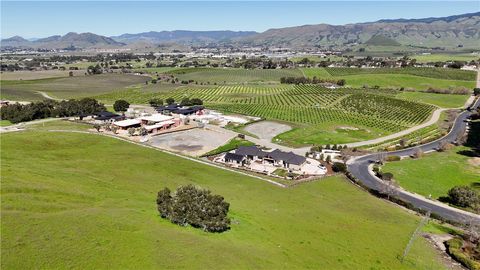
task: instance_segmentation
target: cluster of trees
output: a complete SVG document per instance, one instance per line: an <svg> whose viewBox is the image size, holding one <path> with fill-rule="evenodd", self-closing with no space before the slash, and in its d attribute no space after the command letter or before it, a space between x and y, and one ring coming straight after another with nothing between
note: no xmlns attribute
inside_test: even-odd
<svg viewBox="0 0 480 270"><path fill-rule="evenodd" d="M180 105L182 106L186 106L203 105L203 100L202 100L198 98L191 98L193 99L187 98L185 98L181 100ZM149 101L150 106L155 107L161 106L165 103L162 99L158 98L154 98ZM165 102L168 105L174 104L175 103L175 99L170 97L165 100Z"/></svg>
<svg viewBox="0 0 480 270"><path fill-rule="evenodd" d="M190 106L199 105L203 105L203 101L202 100L198 98L193 98L191 99L187 98L183 98L180 104L182 106Z"/></svg>
<svg viewBox="0 0 480 270"><path fill-rule="evenodd" d="M159 191L157 197L157 207L161 217L169 220L173 223L183 226L191 225L193 227L202 229L208 232L222 232L230 229L230 220L227 216L229 208L229 203L227 203L221 195L213 195L209 190L198 188L192 185L180 186L173 195L167 187Z"/></svg>
<svg viewBox="0 0 480 270"><path fill-rule="evenodd" d="M47 100L39 102L35 102L28 104L12 104L0 107L0 115L1 119L8 120L13 123L17 123L22 122L52 117L61 117L78 116L92 114L96 112L106 111L105 106L94 99L90 98L84 98L79 100L74 99L66 101L61 101Z"/></svg>
<svg viewBox="0 0 480 270"><path fill-rule="evenodd" d="M126 112L130 105L130 103L124 100L116 100L114 104L113 105L114 110L117 112Z"/></svg>
<svg viewBox="0 0 480 270"><path fill-rule="evenodd" d="M324 149L337 150L347 149L347 146L345 145L338 145L336 144L332 145L328 144L324 146L326 147L320 145L318 146L314 146L310 148L311 152L320 152Z"/></svg>
<svg viewBox="0 0 480 270"><path fill-rule="evenodd" d="M98 74L102 74L103 72L103 68L98 64L94 66L92 65L90 65L87 70L88 74L91 75Z"/></svg>
<svg viewBox="0 0 480 270"><path fill-rule="evenodd" d="M299 77L281 77L280 82L283 84L297 84L295 85L304 84L319 84L330 83L335 84L340 86L344 86L347 82L343 79L335 80L337 79L320 79L316 77L311 78Z"/></svg>
<svg viewBox="0 0 480 270"><path fill-rule="evenodd" d="M472 188L468 186L456 186L454 187L448 191L448 196L446 199L448 202L454 205L461 207L467 207L475 209L479 207L480 207L480 196L477 191Z"/></svg>
<svg viewBox="0 0 480 270"><path fill-rule="evenodd" d="M452 94L463 95L470 94L470 90L466 88L450 89L439 89L431 87L430 87L425 91L428 93L448 94Z"/></svg>

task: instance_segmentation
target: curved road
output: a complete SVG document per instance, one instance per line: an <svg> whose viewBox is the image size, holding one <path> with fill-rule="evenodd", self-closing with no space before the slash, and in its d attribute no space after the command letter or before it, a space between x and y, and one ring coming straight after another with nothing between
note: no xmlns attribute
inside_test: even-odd
<svg viewBox="0 0 480 270"><path fill-rule="evenodd" d="M430 211L444 218L460 222L469 222L473 220L480 222L480 216L472 213L448 206L437 201L430 200L420 195L411 193L402 189L398 188L395 191L396 195L403 200L410 203L416 207L425 210ZM348 162L348 170L364 185L371 189L379 191L385 190L385 183L380 179L373 175L369 167L378 159L379 154L371 154L353 159ZM456 141L457 137L465 131L466 125L465 120L471 115L471 111L463 111L457 118L450 132L445 136L437 140L417 147L391 152L382 153L382 155L387 156L397 155L398 156L411 156L419 148L424 152L436 151L439 147L440 143L445 141L451 143ZM480 105L480 100L479 98L471 108L478 108Z"/></svg>

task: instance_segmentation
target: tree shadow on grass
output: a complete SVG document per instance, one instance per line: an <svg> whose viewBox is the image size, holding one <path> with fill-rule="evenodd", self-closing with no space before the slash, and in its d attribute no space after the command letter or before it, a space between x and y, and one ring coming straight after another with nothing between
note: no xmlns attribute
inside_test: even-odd
<svg viewBox="0 0 480 270"><path fill-rule="evenodd" d="M480 182L475 182L471 183L471 186L472 188L480 190Z"/></svg>
<svg viewBox="0 0 480 270"><path fill-rule="evenodd" d="M479 151L476 149L473 149L469 150L465 150L457 151L457 154L463 155L469 157L480 157L480 151Z"/></svg>

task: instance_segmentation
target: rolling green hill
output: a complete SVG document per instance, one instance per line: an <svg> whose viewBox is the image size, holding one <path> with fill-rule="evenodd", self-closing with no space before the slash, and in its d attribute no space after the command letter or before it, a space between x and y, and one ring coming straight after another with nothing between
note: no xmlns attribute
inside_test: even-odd
<svg viewBox="0 0 480 270"><path fill-rule="evenodd" d="M1 201L1 269L107 269L157 269L161 268L218 269L270 269L293 268L352 269L444 269L432 246L423 237L417 238L405 262L401 263L398 259L420 219L401 209L374 197L352 185L340 177L332 177L286 190L256 179L211 167L114 139L84 134L29 131L2 135L1 162L2 178ZM180 227L160 218L155 205L156 192L166 186L173 189L182 184L192 184L207 188L223 196L230 204L231 230L220 234L212 234L188 227Z"/></svg>

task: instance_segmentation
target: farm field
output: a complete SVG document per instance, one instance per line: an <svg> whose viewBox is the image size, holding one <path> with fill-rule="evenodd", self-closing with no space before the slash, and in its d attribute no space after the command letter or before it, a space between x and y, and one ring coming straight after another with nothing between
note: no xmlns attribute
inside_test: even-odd
<svg viewBox="0 0 480 270"><path fill-rule="evenodd" d="M456 108L463 107L469 96L469 95L445 94L430 93L422 92L404 91L396 95L397 98L400 98L414 101L432 104L442 108Z"/></svg>
<svg viewBox="0 0 480 270"><path fill-rule="evenodd" d="M417 60L417 62L421 63L436 62L457 61L466 61L468 62L473 60L477 60L480 58L480 54L466 53L462 53L458 54L433 54L419 55L415 55L409 56L412 58Z"/></svg>
<svg viewBox="0 0 480 270"><path fill-rule="evenodd" d="M467 88L472 89L475 85L476 72L436 68L405 68L399 69L377 68L366 69L354 68L304 68L302 70L306 77L312 78L315 76L318 78L345 79L348 86L356 88L360 88L364 86L372 87L377 86L384 88L399 88L403 87L409 89L425 90L431 87L435 88L446 89Z"/></svg>
<svg viewBox="0 0 480 270"><path fill-rule="evenodd" d="M288 85L262 86L232 86L186 87L178 88L170 92L150 93L144 93L140 90L131 90L123 92L117 92L115 98L121 97L133 102L147 103L150 98L157 97L165 99L171 97L178 101L186 97L202 99L208 108L214 109L230 113L244 114L282 122L286 122L298 128L287 133L289 136L278 137L283 144L299 146L307 144L317 144L336 143L343 143L368 139L396 132L421 123L428 119L435 106L395 98L396 91L388 90L338 89L333 90L315 86L302 85L298 86ZM111 93L96 98L107 103L112 101ZM306 132L301 134L296 132Z"/></svg>
<svg viewBox="0 0 480 270"><path fill-rule="evenodd" d="M362 146L361 148L369 150L379 150L383 151L388 150L390 151L396 149L399 145L401 149L400 141L403 140L404 145L408 147L412 147L420 143L426 143L434 140L446 134L448 131L449 126L447 118L448 118L447 114L445 111L441 113L439 120L434 124L423 128L408 134L404 136L389 140L377 144Z"/></svg>
<svg viewBox="0 0 480 270"><path fill-rule="evenodd" d="M1 214L2 236L1 243L2 269L51 268L136 268L140 269L165 268L311 268L334 269L445 269L434 249L422 236L416 239L408 256L403 264L398 259L419 222L418 218L391 204L378 199L348 183L343 177L333 177L287 189L277 187L260 180L207 166L117 140L96 135L27 131L2 135L1 163L2 175ZM211 234L187 227L180 227L160 218L155 205L156 192L166 186L173 189L182 184L192 184L211 189L214 193L223 195L230 204L230 215L233 221L231 230L221 234Z"/></svg>
<svg viewBox="0 0 480 270"><path fill-rule="evenodd" d="M469 149L465 147L456 147L446 152L437 152L426 155L418 160L408 159L396 162L390 162L383 166L382 170L386 172L390 172L394 174L394 179L403 187L408 190L427 196L431 194L433 198L437 198L441 196L446 196L449 189L455 186L460 185L479 186L480 164L474 165L473 158L463 155L457 153L460 151Z"/></svg>
<svg viewBox="0 0 480 270"><path fill-rule="evenodd" d="M57 70L47 70L43 71L25 71L5 72L1 72L0 79L3 83L4 80L33 80L51 78L69 77L69 70L63 70L65 71ZM72 70L74 76L79 76L84 75L85 71L83 70Z"/></svg>
<svg viewBox="0 0 480 270"><path fill-rule="evenodd" d="M32 101L45 99L36 91L42 91L56 98L76 98L96 95L109 92L137 84L143 83L150 78L142 76L123 74L102 74L100 75L83 76L85 75L62 78L53 78L33 80L19 81L5 80L1 81L2 86L1 97L2 99L26 101Z"/></svg>
<svg viewBox="0 0 480 270"><path fill-rule="evenodd" d="M213 84L213 83L222 84L262 83L279 83L281 77L303 77L302 72L298 69L257 69L251 70L247 69L221 68L213 69L215 68L189 68L185 69L174 70L166 73L173 74L181 80L192 80L194 81Z"/></svg>

